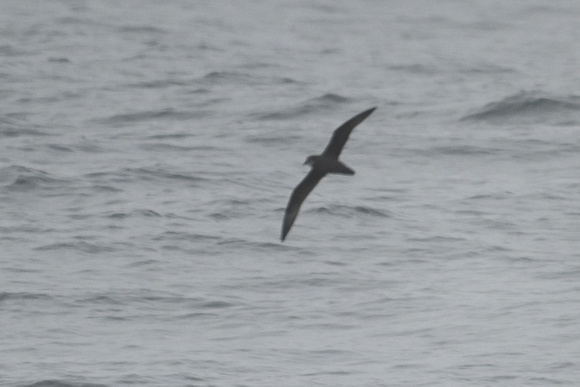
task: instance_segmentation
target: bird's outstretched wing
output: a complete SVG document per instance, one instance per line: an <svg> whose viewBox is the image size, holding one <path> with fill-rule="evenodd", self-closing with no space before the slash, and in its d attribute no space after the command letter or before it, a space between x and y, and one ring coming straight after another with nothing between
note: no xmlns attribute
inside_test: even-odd
<svg viewBox="0 0 580 387"><path fill-rule="evenodd" d="M284 240L291 228L298 214L300 207L305 199L318 183L325 175L326 173L316 171L312 168L304 179L296 186L291 195L285 212L282 228L281 240L284 241Z"/></svg>
<svg viewBox="0 0 580 387"><path fill-rule="evenodd" d="M352 130L372 113L377 107L374 107L359 114L350 119L343 124L335 130L330 141L322 154L326 156L338 159L339 156L344 146L347 141Z"/></svg>

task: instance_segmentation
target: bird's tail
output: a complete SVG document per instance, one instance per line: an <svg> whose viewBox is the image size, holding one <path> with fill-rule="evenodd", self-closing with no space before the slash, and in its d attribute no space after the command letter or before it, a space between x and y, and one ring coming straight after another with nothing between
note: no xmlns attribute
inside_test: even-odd
<svg viewBox="0 0 580 387"><path fill-rule="evenodd" d="M338 163L335 168L328 173L332 173L337 174L354 175L355 173L355 171L347 166L341 162L338 162Z"/></svg>

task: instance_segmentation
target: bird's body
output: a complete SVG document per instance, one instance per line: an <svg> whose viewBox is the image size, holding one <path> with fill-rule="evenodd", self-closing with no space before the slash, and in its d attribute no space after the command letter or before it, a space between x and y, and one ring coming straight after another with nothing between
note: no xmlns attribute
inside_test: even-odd
<svg viewBox="0 0 580 387"><path fill-rule="evenodd" d="M354 175L355 172L347 166L338 160L334 158L323 155L316 156L310 156L309 160L306 164L311 165L312 169L316 170L322 173L330 173L341 174Z"/></svg>
<svg viewBox="0 0 580 387"><path fill-rule="evenodd" d="M300 207L305 199L323 177L327 174L339 174L354 175L355 171L342 163L338 158L352 130L372 113L377 108L375 107L359 114L350 119L335 130L329 143L321 155L309 156L304 164L311 165L311 170L293 191L289 200L285 213L282 228L281 240L284 241L298 214Z"/></svg>

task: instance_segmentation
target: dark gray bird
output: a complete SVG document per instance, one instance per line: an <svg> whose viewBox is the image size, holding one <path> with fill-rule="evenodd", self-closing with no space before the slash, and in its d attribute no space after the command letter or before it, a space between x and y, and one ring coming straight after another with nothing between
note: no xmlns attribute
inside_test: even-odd
<svg viewBox="0 0 580 387"><path fill-rule="evenodd" d="M330 173L350 175L354 175L354 171L337 159L338 158L352 130L372 113L376 108L376 106L355 116L343 124L335 130L329 143L321 155L314 155L307 158L304 165L311 165L311 170L292 192L286 209L282 227L281 241L284 241L292 226L297 216L302 203L318 183L326 174Z"/></svg>

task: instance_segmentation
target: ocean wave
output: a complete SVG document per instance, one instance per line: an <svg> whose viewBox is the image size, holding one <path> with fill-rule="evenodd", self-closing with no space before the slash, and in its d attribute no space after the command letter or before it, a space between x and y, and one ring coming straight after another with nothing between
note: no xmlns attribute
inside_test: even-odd
<svg viewBox="0 0 580 387"><path fill-rule="evenodd" d="M0 169L0 187L5 187L11 190L18 191L30 191L36 189L62 188L65 183L69 181L52 177L49 173L39 170L16 165L11 166Z"/></svg>
<svg viewBox="0 0 580 387"><path fill-rule="evenodd" d="M49 295L45 294L36 293L18 292L0 292L0 302L12 300L20 301L25 300L47 300L51 298Z"/></svg>
<svg viewBox="0 0 580 387"><path fill-rule="evenodd" d="M212 208L219 208L219 211L210 213L209 217L215 220L223 220L237 218L244 218L247 214L248 208L252 202L248 200L225 199L219 199L211 202L210 204Z"/></svg>
<svg viewBox="0 0 580 387"><path fill-rule="evenodd" d="M160 180L181 181L196 183L206 181L205 178L160 170L145 168L121 168L123 169L106 172L96 172L85 175L85 177L91 180L102 181L124 182L145 181L162 181Z"/></svg>
<svg viewBox="0 0 580 387"><path fill-rule="evenodd" d="M109 387L103 384L85 383L73 383L56 380L43 380L41 381L35 382L31 384L23 385L23 387Z"/></svg>
<svg viewBox="0 0 580 387"><path fill-rule="evenodd" d="M572 125L580 122L580 96L573 95L563 96L550 96L545 93L536 91L531 92L523 91L519 93L505 98L499 101L488 103L480 109L461 118L462 121L484 121L494 123L552 123L558 125Z"/></svg>
<svg viewBox="0 0 580 387"><path fill-rule="evenodd" d="M90 243L82 241L76 241L78 242L61 243L57 243L40 246L35 248L34 250L39 251L56 251L69 250L92 254L96 254L115 251L116 249L110 246L110 245Z"/></svg>
<svg viewBox="0 0 580 387"><path fill-rule="evenodd" d="M100 124L109 125L119 125L140 122L148 122L152 120L170 120L185 121L205 117L208 113L202 110L188 111L180 111L173 109L167 108L164 109L145 111L122 114L115 115L108 117L96 119L95 122Z"/></svg>
<svg viewBox="0 0 580 387"><path fill-rule="evenodd" d="M0 117L0 138L5 137L10 138L10 137L33 136L46 136L49 134L42 131L36 126L29 123L23 120L16 119L4 116L5 117Z"/></svg>
<svg viewBox="0 0 580 387"><path fill-rule="evenodd" d="M163 34L167 34L167 30L157 27L146 25L136 25L134 26L130 25L122 26L118 28L119 32L124 33L134 33L139 35L144 34L152 34L150 35L156 34L160 35Z"/></svg>
<svg viewBox="0 0 580 387"><path fill-rule="evenodd" d="M430 149L430 153L441 155L441 154L446 155L487 155L499 153L501 150L498 148L489 148L477 146L469 145L451 145L449 146L440 146L434 147Z"/></svg>
<svg viewBox="0 0 580 387"><path fill-rule="evenodd" d="M162 217L164 216L155 211L148 209L137 209L127 212L117 212L109 214L108 217L112 219L124 219L134 217Z"/></svg>
<svg viewBox="0 0 580 387"><path fill-rule="evenodd" d="M307 100L296 106L276 112L259 114L255 117L259 120L284 120L312 114L312 113L331 109L340 104L344 104L349 102L351 99L337 94L328 93L317 97Z"/></svg>
<svg viewBox="0 0 580 387"><path fill-rule="evenodd" d="M195 150L202 151L212 150L216 147L204 146L190 146L180 145L165 143L155 143L151 144L145 144L140 146L140 148L145 150L165 153L165 152L169 153L182 152L190 152Z"/></svg>
<svg viewBox="0 0 580 387"><path fill-rule="evenodd" d="M412 63L410 64L398 64L389 66L388 68L393 71L401 72L405 72L410 74L419 75L432 75L436 74L441 70L431 65L429 65L418 63Z"/></svg>
<svg viewBox="0 0 580 387"><path fill-rule="evenodd" d="M391 214L389 212L366 206L357 206L335 205L330 205L328 206L324 206L309 210L308 211L325 214L331 214L346 217L379 217L384 218L391 217Z"/></svg>
<svg viewBox="0 0 580 387"><path fill-rule="evenodd" d="M188 85L188 83L184 81L177 80L171 79L162 79L164 80L154 79L156 80L151 80L134 83L129 84L126 86L133 88L157 89L167 88L175 86L180 87L184 87Z"/></svg>
<svg viewBox="0 0 580 387"><path fill-rule="evenodd" d="M299 83L295 80L287 77L255 75L241 71L213 71L206 74L197 81L203 85L240 85L244 86L261 85L266 85L270 86L274 84L290 84Z"/></svg>

